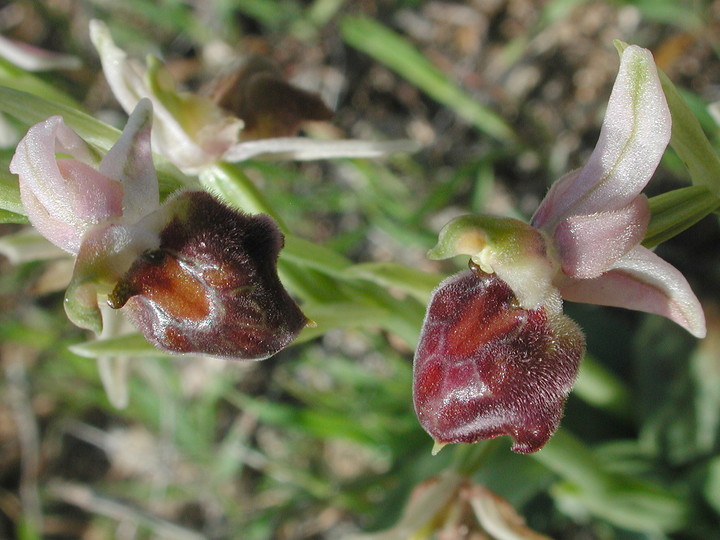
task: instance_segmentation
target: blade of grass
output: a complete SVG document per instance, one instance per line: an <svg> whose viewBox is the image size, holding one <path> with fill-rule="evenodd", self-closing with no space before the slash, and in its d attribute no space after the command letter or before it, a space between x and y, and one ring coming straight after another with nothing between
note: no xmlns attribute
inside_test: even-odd
<svg viewBox="0 0 720 540"><path fill-rule="evenodd" d="M650 532L673 531L684 525L687 519L689 510L687 501L660 486L632 476L610 473L601 463L595 453L582 442L564 429L560 429L543 449L532 456L552 470L566 481L557 487L556 494L582 504L589 511L617 525L635 531Z"/></svg>
<svg viewBox="0 0 720 540"><path fill-rule="evenodd" d="M716 197L705 185L697 185L671 191L651 198L649 202L652 217L642 244L648 248L655 247L690 227L712 212L720 210L720 198Z"/></svg>
<svg viewBox="0 0 720 540"><path fill-rule="evenodd" d="M168 356L168 354L157 349L147 342L139 332L126 335L104 339L93 340L73 345L69 347L70 351L80 356L90 358L96 358L106 356L131 356L134 358L154 358Z"/></svg>
<svg viewBox="0 0 720 540"><path fill-rule="evenodd" d="M498 115L479 103L456 84L451 81L405 38L379 23L368 18L347 16L341 22L341 31L344 41L349 45L363 52L388 67L469 122L482 132L502 142L514 142L516 137L511 127Z"/></svg>
<svg viewBox="0 0 720 540"><path fill-rule="evenodd" d="M8 61L0 57L0 85L31 93L62 104L72 107L78 107L77 102L71 97L39 78L12 64Z"/></svg>
<svg viewBox="0 0 720 540"><path fill-rule="evenodd" d="M0 223L26 224L30 223L26 216L4 209L0 208Z"/></svg>
<svg viewBox="0 0 720 540"><path fill-rule="evenodd" d="M427 302L431 292L440 282L444 276L424 272L396 263L379 263L363 263L354 265L348 268L345 273L350 278L359 278L371 281L383 287L394 288L411 295L422 302Z"/></svg>

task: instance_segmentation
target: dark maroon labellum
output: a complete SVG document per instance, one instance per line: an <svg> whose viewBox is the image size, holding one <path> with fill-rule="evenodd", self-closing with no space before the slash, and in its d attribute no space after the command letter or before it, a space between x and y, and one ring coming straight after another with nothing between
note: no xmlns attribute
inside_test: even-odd
<svg viewBox="0 0 720 540"><path fill-rule="evenodd" d="M579 362L584 352L584 337L578 326L563 314L548 315L544 307L528 310L521 308L509 286L495 275L475 269L452 276L443 282L434 293L427 312L414 362L414 401L416 413L423 428L439 443L471 443L503 435L512 436L514 452L528 453L540 450L557 428L566 398L574 382Z"/></svg>
<svg viewBox="0 0 720 540"><path fill-rule="evenodd" d="M159 249L148 252L137 259L115 287L108 300L111 307L118 308L126 305L131 319L149 341L158 347L176 353L195 353L242 359L262 359L270 356L289 344L308 321L279 280L276 267L278 254L283 244L283 237L272 219L267 216L251 216L240 213L222 204L205 192L189 192L179 196L175 202L180 210L162 230Z"/></svg>

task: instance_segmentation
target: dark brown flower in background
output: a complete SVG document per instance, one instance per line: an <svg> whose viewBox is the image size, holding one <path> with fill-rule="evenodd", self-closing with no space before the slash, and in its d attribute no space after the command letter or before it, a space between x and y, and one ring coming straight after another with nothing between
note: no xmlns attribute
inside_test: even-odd
<svg viewBox="0 0 720 540"><path fill-rule="evenodd" d="M276 137L290 137L296 135L303 121L325 121L332 118L333 113L318 95L289 84L283 78L278 66L270 60L261 56L254 56L239 68L215 81L207 92L209 99L234 116L243 120L245 125L241 134L241 140L252 140Z"/></svg>
<svg viewBox="0 0 720 540"><path fill-rule="evenodd" d="M544 306L531 310L521 308L509 286L494 274L487 274L475 268L446 279L434 293L427 312L414 364L414 404L421 426L440 444L462 442L469 443L508 434L514 439L513 450L520 453L534 452L542 447L557 428L566 398L574 382L579 362L584 352L584 337L576 324L561 313L549 314Z"/></svg>
<svg viewBox="0 0 720 540"><path fill-rule="evenodd" d="M308 321L281 283L277 274L277 257L283 245L283 236L272 219L265 215L255 216L245 215L222 204L205 192L188 192L179 196L172 204L179 209L162 231L159 248L145 253L133 263L129 270L116 285L108 301L112 308L127 307L131 319L149 341L158 347L176 353L195 353L242 359L259 360L270 356L289 344Z"/></svg>

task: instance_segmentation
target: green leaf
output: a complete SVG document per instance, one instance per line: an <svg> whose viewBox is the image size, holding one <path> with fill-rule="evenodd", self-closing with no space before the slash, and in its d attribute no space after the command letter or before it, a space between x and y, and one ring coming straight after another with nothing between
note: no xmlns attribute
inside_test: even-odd
<svg viewBox="0 0 720 540"><path fill-rule="evenodd" d="M70 107L78 108L79 106L75 100L66 94L60 91L54 86L47 83L19 67L0 57L0 86L11 88L39 96L52 101L63 104Z"/></svg>
<svg viewBox="0 0 720 540"><path fill-rule="evenodd" d="M140 333L132 333L126 335L104 339L93 340L70 346L69 349L77 355L89 358L93 358L113 356L123 356L137 358L156 358L170 355L154 347L149 343L145 339Z"/></svg>
<svg viewBox="0 0 720 540"><path fill-rule="evenodd" d="M670 144L686 166L690 174L694 185L705 185L716 197L720 197L720 159L703 131L697 119L688 107L670 80L662 71L658 70L659 77L669 106L672 118L672 135Z"/></svg>
<svg viewBox="0 0 720 540"><path fill-rule="evenodd" d="M344 41L388 67L469 122L481 131L502 142L514 142L516 137L511 127L497 114L479 103L456 84L451 81L406 39L388 28L369 18L348 16L341 21L341 30Z"/></svg>
<svg viewBox="0 0 720 540"><path fill-rule="evenodd" d="M212 166L204 168L199 175L200 184L210 192L219 196L232 206L242 211L255 214L264 213L275 219L282 230L286 230L286 228L276 213L260 191L238 165L224 162L220 162Z"/></svg>
<svg viewBox="0 0 720 540"><path fill-rule="evenodd" d="M54 115L61 115L67 124L89 143L106 152L120 136L120 131L96 119L75 107L58 101L53 101L22 91L4 87L0 87L0 110L13 116L28 126L45 120Z"/></svg>
<svg viewBox="0 0 720 540"><path fill-rule="evenodd" d="M366 263L358 264L348 267L344 273L348 277L354 279L364 279L386 288L394 288L411 295L422 302L427 302L432 291L442 280L443 276L424 272L400 264L387 262L388 263Z"/></svg>
<svg viewBox="0 0 720 540"><path fill-rule="evenodd" d="M0 209L0 223L28 224L29 224L29 220L26 216L10 211L4 209Z"/></svg>
<svg viewBox="0 0 720 540"><path fill-rule="evenodd" d="M634 0L630 3L642 14L642 20L649 22L651 21L664 23L685 31L691 33L702 27L704 22L699 13L702 6L671 0Z"/></svg>
<svg viewBox="0 0 720 540"><path fill-rule="evenodd" d="M25 215L25 211L21 201L20 192L17 177L6 170L0 167L0 208L15 214Z"/></svg>
<svg viewBox="0 0 720 540"><path fill-rule="evenodd" d="M256 398L239 392L231 397L233 402L243 410L257 415L260 422L286 429L303 431L320 438L344 438L358 442L372 448L377 442L370 437L363 421L349 422L347 417L343 414L331 411L308 408L299 408L295 405L276 403L263 398Z"/></svg>
<svg viewBox="0 0 720 540"><path fill-rule="evenodd" d="M377 306L346 302L336 303L305 303L302 308L307 317L316 323L315 327L303 329L296 342L304 342L315 338L334 328L365 328L382 326L387 320L390 315L387 310Z"/></svg>
<svg viewBox="0 0 720 540"><path fill-rule="evenodd" d="M287 22L301 17L302 13L298 2L293 2L274 0L236 0L233 5L236 9L257 20L271 28L277 29Z"/></svg>
<svg viewBox="0 0 720 540"><path fill-rule="evenodd" d="M624 383L595 359L586 354L581 364L577 380L573 390L574 394L585 402L622 418L628 418L630 414L630 407L631 400L629 390Z"/></svg>
<svg viewBox="0 0 720 540"><path fill-rule="evenodd" d="M343 272L352 264L349 260L336 252L322 246L295 236L289 235L285 237L285 246L281 253L281 258L288 261L292 261L303 267L312 268L321 272L338 277L344 277Z"/></svg>
<svg viewBox="0 0 720 540"><path fill-rule="evenodd" d="M595 454L578 439L565 430L560 429L543 449L532 456L566 480L553 490L553 494L570 507L581 505L589 512L621 527L635 531L650 532L673 531L686 524L689 511L686 501L661 486L630 476L609 472Z"/></svg>
<svg viewBox="0 0 720 540"><path fill-rule="evenodd" d="M651 214L651 219L644 239L642 243L646 248L651 248L662 243L687 229L709 214L720 209L720 199L705 186L697 185L671 191L651 198L649 202Z"/></svg>

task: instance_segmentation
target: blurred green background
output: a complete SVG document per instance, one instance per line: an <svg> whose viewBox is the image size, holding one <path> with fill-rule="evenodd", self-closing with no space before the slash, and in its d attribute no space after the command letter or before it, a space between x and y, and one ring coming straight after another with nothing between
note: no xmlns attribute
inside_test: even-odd
<svg viewBox="0 0 720 540"><path fill-rule="evenodd" d="M0 84L78 107L117 127L126 119L109 91L87 31L90 18L106 20L119 46L138 59L151 52L162 58L184 87L193 91L248 54L265 54L278 62L291 82L320 94L336 114L331 124L309 126L310 133L376 140L410 138L424 145L420 153L379 159L305 163L247 162L241 168L294 237L325 247L318 253L306 253L307 244L288 242L286 263L307 269L316 254L319 270L306 276L316 286L313 296L298 294L319 328L268 361L249 363L157 355L143 348L130 362L130 405L124 411L111 407L101 387L92 350L67 349L89 338L65 319L61 293L71 267L65 258L13 264L0 257L0 358L3 374L0 402L0 538L239 539L339 538L386 529L396 523L413 487L455 464L473 461L466 447L448 448L432 458L432 441L417 424L411 402L412 356L428 292L439 279L461 267L460 261L438 263L424 258L441 226L460 213L484 212L528 218L554 180L583 163L593 149L618 63L614 38L650 48L718 149L720 127L706 106L720 100L720 1L481 0L462 2L406 0L133 0L17 1L0 4L0 34L82 59L82 69L29 74L0 59ZM558 436L545 449L533 456L512 455L506 439L495 445L471 478L511 502L533 529L556 539L708 539L720 537L720 232L715 215L657 248L657 253L684 272L706 309L709 336L700 342L666 319L617 309L568 304L565 309L586 331L589 349ZM650 196L689 184L689 175L671 149L646 191ZM6 168L14 149L0 149L0 194L18 189ZM1 214L0 234L11 234L20 228L11 214ZM9 118L21 135L30 120ZM115 351L128 351L132 341L111 344Z"/></svg>

